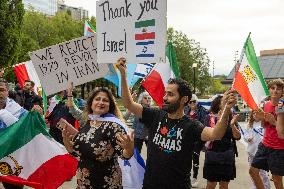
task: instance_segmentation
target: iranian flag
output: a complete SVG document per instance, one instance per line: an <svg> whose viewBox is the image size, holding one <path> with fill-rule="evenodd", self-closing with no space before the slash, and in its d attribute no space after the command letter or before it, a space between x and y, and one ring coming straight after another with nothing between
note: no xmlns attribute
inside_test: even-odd
<svg viewBox="0 0 284 189"><path fill-rule="evenodd" d="M43 98L44 113L45 112L47 111L47 99L46 95L43 90L38 76L36 72L33 64L32 61L28 61L26 62L20 63L13 66L15 74L20 85L23 88L25 81L26 80L30 80L34 82L35 83L34 90L35 93Z"/></svg>
<svg viewBox="0 0 284 189"><path fill-rule="evenodd" d="M149 75L142 81L142 85L149 94L158 105L160 107L162 107L163 102L163 98L165 91L165 86L170 78L178 78L180 77L179 72L176 56L172 43L168 43L166 50L167 62L165 63L160 63L155 65L155 66Z"/></svg>
<svg viewBox="0 0 284 189"><path fill-rule="evenodd" d="M270 94L269 93L266 83L264 79L258 63L258 60L256 56L253 44L249 35L244 45L243 50L240 61L239 67L236 72L233 84L233 88L237 91L249 107L253 110L254 110L258 109L260 104L264 99L266 97Z"/></svg>
<svg viewBox="0 0 284 189"><path fill-rule="evenodd" d="M0 131L0 150L0 181L4 181L10 183L24 185L39 189L56 189L64 183L63 182L71 178L75 175L77 166L77 160L66 152L66 148L52 139L45 129L45 123L39 113L35 112L30 112L14 124L7 128Z"/></svg>
<svg viewBox="0 0 284 189"><path fill-rule="evenodd" d="M96 34L96 29L89 21L85 20L84 31L84 36L89 36L94 34L95 32Z"/></svg>

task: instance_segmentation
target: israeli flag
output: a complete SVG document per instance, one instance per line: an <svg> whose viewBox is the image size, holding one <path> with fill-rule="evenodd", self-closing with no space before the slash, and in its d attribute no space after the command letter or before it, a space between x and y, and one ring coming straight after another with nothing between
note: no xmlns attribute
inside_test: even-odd
<svg viewBox="0 0 284 189"><path fill-rule="evenodd" d="M134 76L141 78L144 78L150 73L154 66L155 65L147 63L145 64L138 64L134 73Z"/></svg>

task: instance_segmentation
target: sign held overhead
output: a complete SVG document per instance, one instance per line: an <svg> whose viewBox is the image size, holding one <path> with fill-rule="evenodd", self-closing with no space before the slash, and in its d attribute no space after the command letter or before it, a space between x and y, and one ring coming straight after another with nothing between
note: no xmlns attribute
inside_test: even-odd
<svg viewBox="0 0 284 189"><path fill-rule="evenodd" d="M120 57L125 57L129 63L166 63L166 58L165 53L167 29L166 16L167 0L101 0L97 2L96 12L97 30L98 63L114 63Z"/></svg>
<svg viewBox="0 0 284 189"><path fill-rule="evenodd" d="M78 38L62 43L55 45L39 50L30 53L30 56L40 80L43 87L47 95L54 94L63 90L67 89L68 83L72 81L75 86L100 78L105 76L109 70L107 65L99 64L97 62L97 54L96 41L95 34L91 36L86 36Z"/></svg>

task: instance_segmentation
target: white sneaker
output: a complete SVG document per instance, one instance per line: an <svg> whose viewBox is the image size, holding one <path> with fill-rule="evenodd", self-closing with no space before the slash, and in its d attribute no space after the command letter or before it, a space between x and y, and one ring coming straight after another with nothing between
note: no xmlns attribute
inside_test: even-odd
<svg viewBox="0 0 284 189"><path fill-rule="evenodd" d="M198 186L198 182L196 178L192 178L191 182L192 188L196 188Z"/></svg>

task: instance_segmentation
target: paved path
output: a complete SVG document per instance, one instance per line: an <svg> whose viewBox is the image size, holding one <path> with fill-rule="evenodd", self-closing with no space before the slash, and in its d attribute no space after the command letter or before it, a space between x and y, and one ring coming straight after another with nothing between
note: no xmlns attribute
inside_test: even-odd
<svg viewBox="0 0 284 189"><path fill-rule="evenodd" d="M247 157L244 146L239 141L237 145L238 146L239 156L236 160L237 174L237 178L233 181L230 183L229 188L232 189L249 189L251 185L250 176L249 178L248 169ZM199 185L198 189L205 189L206 187L206 180L202 178L202 174L204 158L204 154L202 151L201 155L200 160L201 163L198 178L199 181ZM75 188L76 184L75 179L70 182L66 183L60 188L64 189L68 189ZM146 154L146 150L145 146L143 146L142 155L144 158L145 160Z"/></svg>

